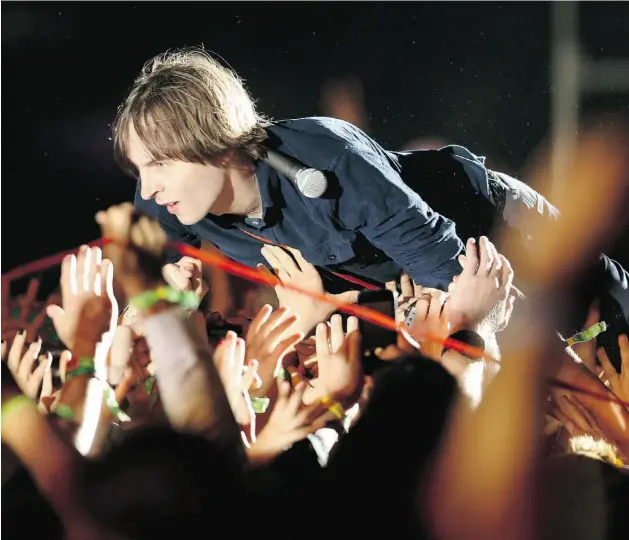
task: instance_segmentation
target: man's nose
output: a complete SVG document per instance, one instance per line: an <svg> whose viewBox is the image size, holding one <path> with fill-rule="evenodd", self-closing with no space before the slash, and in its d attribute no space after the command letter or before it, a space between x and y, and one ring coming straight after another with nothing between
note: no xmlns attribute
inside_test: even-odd
<svg viewBox="0 0 629 540"><path fill-rule="evenodd" d="M140 188L141 197L145 200L149 200L154 199L161 190L154 182L151 182L149 178L142 178L140 181L141 190Z"/></svg>

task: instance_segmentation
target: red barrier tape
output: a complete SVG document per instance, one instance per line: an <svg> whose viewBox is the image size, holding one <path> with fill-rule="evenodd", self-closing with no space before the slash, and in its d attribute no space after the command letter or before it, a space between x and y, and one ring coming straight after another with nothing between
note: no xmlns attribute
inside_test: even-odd
<svg viewBox="0 0 629 540"><path fill-rule="evenodd" d="M268 275L230 259L216 251L210 252L199 249L183 243L170 241L169 246L174 248L183 255L199 260L205 264L221 269L231 274L250 281L273 287L277 285L277 278L272 275ZM400 326L391 318L364 306L353 304L346 304L337 300L332 296L302 289L298 286L289 283L283 284L285 288L299 292L314 299L332 304L340 311L357 317L392 331L398 331ZM76 248L36 260L14 269L2 275L2 290L5 295L11 281L35 273L40 272L61 263L66 256L76 253ZM448 338L444 340L435 335L423 334L421 338L435 343L439 343L470 357L476 357L485 356L485 359L496 362L497 360L487 356L484 351L461 342ZM597 399L614 402L629 407L629 404L616 397L612 397L569 385L557 380L551 380L552 385L579 393L585 394ZM100 239L86 244L92 247L101 247L108 243L108 239ZM416 339L409 329L405 327L409 334Z"/></svg>

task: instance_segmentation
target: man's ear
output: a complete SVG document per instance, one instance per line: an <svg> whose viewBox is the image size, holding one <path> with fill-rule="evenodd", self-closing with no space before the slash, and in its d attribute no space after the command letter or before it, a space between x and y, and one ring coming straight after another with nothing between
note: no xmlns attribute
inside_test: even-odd
<svg viewBox="0 0 629 540"><path fill-rule="evenodd" d="M223 155L217 160L217 166L224 168L230 168L243 170L247 172L253 172L255 169L255 165L254 161L250 156L238 149L230 149L225 151Z"/></svg>

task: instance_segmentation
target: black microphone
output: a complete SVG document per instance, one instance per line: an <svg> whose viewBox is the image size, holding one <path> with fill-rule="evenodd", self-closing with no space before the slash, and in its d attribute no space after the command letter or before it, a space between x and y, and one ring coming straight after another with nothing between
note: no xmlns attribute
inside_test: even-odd
<svg viewBox="0 0 629 540"><path fill-rule="evenodd" d="M316 169L307 167L292 158L278 152L272 150L268 150L260 159L268 164L274 169L288 178L295 184L302 195L309 198L319 198L326 192L328 184L325 176L323 172Z"/></svg>

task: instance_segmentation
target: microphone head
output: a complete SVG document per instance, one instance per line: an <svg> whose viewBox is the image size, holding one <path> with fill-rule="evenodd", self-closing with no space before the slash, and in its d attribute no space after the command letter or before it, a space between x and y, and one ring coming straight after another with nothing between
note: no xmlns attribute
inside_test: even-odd
<svg viewBox="0 0 629 540"><path fill-rule="evenodd" d="M298 171L295 176L295 181L300 192L305 196L309 198L318 198L324 195L328 186L327 179L321 171L311 168L306 168Z"/></svg>

